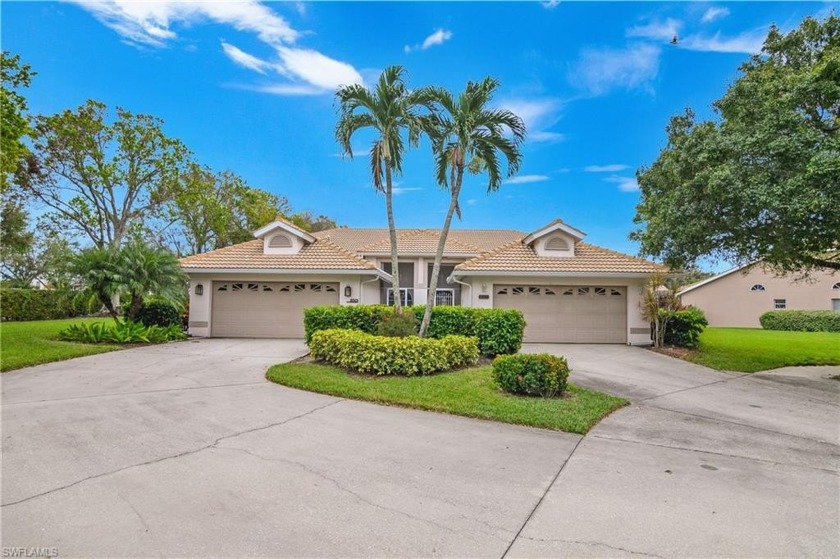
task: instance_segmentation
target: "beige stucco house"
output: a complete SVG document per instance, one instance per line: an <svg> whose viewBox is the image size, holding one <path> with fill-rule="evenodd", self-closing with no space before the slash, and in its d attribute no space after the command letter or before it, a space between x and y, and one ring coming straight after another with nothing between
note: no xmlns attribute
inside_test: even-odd
<svg viewBox="0 0 840 559"><path fill-rule="evenodd" d="M778 276L759 263L735 268L688 287L679 292L683 304L694 306L703 310L711 326L736 327L760 327L759 317L767 311L787 309L810 310L840 310L840 272L826 270L812 273L806 280L794 275Z"/></svg>
<svg viewBox="0 0 840 559"><path fill-rule="evenodd" d="M391 287L390 243L387 229L338 228L310 234L280 218L255 232L255 240L181 259L181 265L190 278L190 335L207 337L303 337L303 309L313 305L334 304L346 305L392 303L397 295L405 304L421 305L434 296L437 304L522 309L527 321L525 340L531 342L570 342L650 344L650 330L639 309L640 295L648 275L661 269L660 265L582 242L585 234L558 219L530 234L513 230L451 230L447 242L439 281L432 289L428 284L440 231L425 229L399 230L397 243L400 257L400 290L396 294Z"/></svg>

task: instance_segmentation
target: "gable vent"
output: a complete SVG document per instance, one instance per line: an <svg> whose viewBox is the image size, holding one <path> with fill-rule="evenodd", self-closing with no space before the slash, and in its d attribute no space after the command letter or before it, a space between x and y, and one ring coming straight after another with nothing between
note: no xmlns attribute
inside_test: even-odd
<svg viewBox="0 0 840 559"><path fill-rule="evenodd" d="M567 251L569 250L569 246L568 242L564 239L560 237L554 237L546 242L545 246L545 250Z"/></svg>
<svg viewBox="0 0 840 559"><path fill-rule="evenodd" d="M292 247L292 243L290 238L285 235L276 235L270 239L268 246L271 248L288 248Z"/></svg>

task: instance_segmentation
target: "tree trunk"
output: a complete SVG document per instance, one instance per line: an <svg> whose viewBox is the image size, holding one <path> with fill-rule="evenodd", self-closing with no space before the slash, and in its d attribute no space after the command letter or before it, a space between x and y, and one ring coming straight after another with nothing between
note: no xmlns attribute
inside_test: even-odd
<svg viewBox="0 0 840 559"><path fill-rule="evenodd" d="M442 258L453 215L458 205L458 201L464 170L462 166L459 166L454 183L451 189L450 203L441 232L437 248L433 265L432 274L428 281L427 288L427 300L425 309L419 332L419 337L425 337L427 331L429 326L433 307L435 303L437 286Z"/></svg>
<svg viewBox="0 0 840 559"><path fill-rule="evenodd" d="M393 211L392 198L392 179L390 162L386 159L385 164L386 186L386 208L388 221L391 251L391 262L392 288L394 296L394 307L396 315L402 313L401 295L399 281L399 275L397 245L397 237Z"/></svg>

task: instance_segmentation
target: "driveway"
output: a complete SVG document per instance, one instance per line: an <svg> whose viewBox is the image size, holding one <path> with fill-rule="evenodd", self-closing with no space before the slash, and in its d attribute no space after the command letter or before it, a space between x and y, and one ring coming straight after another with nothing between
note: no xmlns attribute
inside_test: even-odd
<svg viewBox="0 0 840 559"><path fill-rule="evenodd" d="M61 556L531 556L716 555L775 556L840 554L838 535L838 435L840 396L827 368L745 376L714 372L636 348L616 346L527 346L526 351L549 351L569 356L575 382L625 395L636 403L608 417L585 437L356 402L293 390L267 383L262 376L269 365L302 355L307 349L299 341L201 340L99 355L2 374L2 546L52 548Z"/></svg>

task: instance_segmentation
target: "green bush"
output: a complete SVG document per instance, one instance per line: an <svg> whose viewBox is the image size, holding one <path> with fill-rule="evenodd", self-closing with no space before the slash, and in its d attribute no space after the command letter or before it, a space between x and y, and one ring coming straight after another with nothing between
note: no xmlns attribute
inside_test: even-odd
<svg viewBox="0 0 840 559"><path fill-rule="evenodd" d="M413 336L417 334L418 328L417 320L414 314L409 311L404 313L395 313L383 316L379 324L377 333L381 336L392 337L402 337Z"/></svg>
<svg viewBox="0 0 840 559"><path fill-rule="evenodd" d="M365 374L414 376L446 371L475 364L480 356L475 338L460 336L446 336L440 339L424 338L414 336L398 338L372 335L356 330L331 329L314 332L310 344L312 357L342 367Z"/></svg>
<svg viewBox="0 0 840 559"><path fill-rule="evenodd" d="M495 381L503 391L515 394L548 397L554 397L562 395L566 388L568 377L570 372L565 358L543 353L532 355L528 354L506 355L498 356L493 362L493 373Z"/></svg>
<svg viewBox="0 0 840 559"><path fill-rule="evenodd" d="M663 309L659 310L660 316L667 319L664 337L665 344L682 347L692 348L696 348L699 342L700 335L705 327L709 325L702 310L695 307L686 307L685 309L674 311L670 311Z"/></svg>
<svg viewBox="0 0 840 559"><path fill-rule="evenodd" d="M520 349L525 325L524 317L520 311L505 309L486 309L452 306L440 306L433 309L428 335L431 338L441 338L448 335L473 336L477 337L481 353L485 355L512 354ZM311 341L313 334L318 331L328 329L344 329L357 330L370 334L379 334L379 325L385 317L393 315L393 308L385 305L354 305L352 306L320 306L308 308L304 312L305 337L307 344ZM415 306L404 310L414 314L418 324L422 318L425 307Z"/></svg>
<svg viewBox="0 0 840 559"><path fill-rule="evenodd" d="M180 324L165 326L154 325L146 326L139 322L120 321L112 323L101 322L72 324L58 334L61 340L85 343L114 343L118 344L139 343L149 344L186 339L186 335L181 328Z"/></svg>
<svg viewBox="0 0 840 559"><path fill-rule="evenodd" d="M136 320L147 326L162 326L166 327L181 324L181 313L178 307L171 303L161 300L151 300L143 303L136 316Z"/></svg>
<svg viewBox="0 0 840 559"><path fill-rule="evenodd" d="M46 290L4 288L0 290L0 315L3 321L15 321L48 320L81 316L88 314L92 311L88 303L78 293L64 290Z"/></svg>
<svg viewBox="0 0 840 559"><path fill-rule="evenodd" d="M781 310L777 311L770 311L763 314L759 318L762 328L769 330L820 332L840 332L840 311L826 310Z"/></svg>

